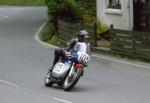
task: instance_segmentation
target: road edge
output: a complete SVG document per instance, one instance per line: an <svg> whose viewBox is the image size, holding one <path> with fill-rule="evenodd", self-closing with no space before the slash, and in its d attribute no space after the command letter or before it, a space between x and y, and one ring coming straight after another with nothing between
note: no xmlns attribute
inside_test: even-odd
<svg viewBox="0 0 150 103"><path fill-rule="evenodd" d="M38 29L36 33L35 34L34 39L35 37L35 40L44 45L48 47L58 48L58 47L47 43L42 41L41 38L41 34L42 36L41 32L45 26L47 22L44 22Z"/></svg>

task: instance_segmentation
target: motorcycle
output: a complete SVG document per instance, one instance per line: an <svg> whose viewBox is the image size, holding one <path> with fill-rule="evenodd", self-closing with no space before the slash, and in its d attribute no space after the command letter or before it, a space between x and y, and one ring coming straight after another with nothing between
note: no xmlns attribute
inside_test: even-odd
<svg viewBox="0 0 150 103"><path fill-rule="evenodd" d="M86 67L86 66L90 59L90 55L86 53L87 49L86 51L87 48L85 43L77 43L75 46L74 52L75 51L72 55L68 55L64 58L60 58L59 62L57 62L53 69L51 70L53 71L48 71L48 72L45 78L45 86L47 87L51 87L54 83L57 84L59 85L57 86L63 86L63 87L65 91L70 91L73 87L74 89L74 87L80 78L82 75L83 77L84 67Z"/></svg>

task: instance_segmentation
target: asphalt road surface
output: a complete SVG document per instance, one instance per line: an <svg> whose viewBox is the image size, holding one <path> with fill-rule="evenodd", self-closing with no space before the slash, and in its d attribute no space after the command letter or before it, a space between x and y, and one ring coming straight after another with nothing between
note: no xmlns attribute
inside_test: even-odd
<svg viewBox="0 0 150 103"><path fill-rule="evenodd" d="M93 55L93 56L88 68L85 71L84 75L73 90L69 92L65 92L61 87L53 86L52 88L48 88L44 86L44 77L53 59L53 55L54 47L44 45L35 39L35 35L39 32L37 32L46 19L46 15L47 11L45 7L6 7L2 6L4 7L0 7L0 103L150 103L150 66L149 64L126 61L109 57L109 56L98 55Z"/></svg>

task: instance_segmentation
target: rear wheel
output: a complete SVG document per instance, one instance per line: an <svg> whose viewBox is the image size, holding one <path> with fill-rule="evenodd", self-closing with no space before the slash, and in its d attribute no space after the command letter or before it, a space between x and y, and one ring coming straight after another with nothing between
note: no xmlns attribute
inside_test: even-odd
<svg viewBox="0 0 150 103"><path fill-rule="evenodd" d="M70 74L73 74L69 76L69 74L67 77L64 83L64 90L67 91L71 90L76 84L80 78L81 75L83 70L82 69L82 68L75 69L75 67L72 73Z"/></svg>
<svg viewBox="0 0 150 103"><path fill-rule="evenodd" d="M51 78L52 78L52 75L50 71L48 71L47 75L46 73L45 82L45 86L48 87L52 86L53 84L53 82Z"/></svg>

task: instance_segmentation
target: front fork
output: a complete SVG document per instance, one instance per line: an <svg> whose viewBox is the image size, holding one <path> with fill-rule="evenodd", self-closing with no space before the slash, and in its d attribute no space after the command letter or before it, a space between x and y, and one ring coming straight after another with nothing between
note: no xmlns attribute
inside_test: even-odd
<svg viewBox="0 0 150 103"><path fill-rule="evenodd" d="M76 63L73 63L70 70L69 74L69 78L70 77L74 75L74 68L75 70L74 65Z"/></svg>
<svg viewBox="0 0 150 103"><path fill-rule="evenodd" d="M81 63L77 64L73 63L70 70L69 75L70 77L74 75L75 71L75 69L82 69L82 71L81 75L82 77L84 72L83 68L84 68L83 64L79 64Z"/></svg>

